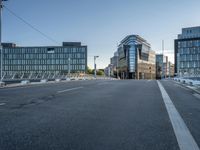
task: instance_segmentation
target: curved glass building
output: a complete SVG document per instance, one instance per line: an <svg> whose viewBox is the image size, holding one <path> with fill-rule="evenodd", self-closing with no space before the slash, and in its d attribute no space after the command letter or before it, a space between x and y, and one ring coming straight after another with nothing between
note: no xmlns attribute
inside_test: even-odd
<svg viewBox="0 0 200 150"><path fill-rule="evenodd" d="M149 43L144 39L138 35L130 35L126 37L120 42L120 43L118 47L119 63L118 68L119 72L119 76L123 79L155 79L155 52L151 50L151 47Z"/></svg>

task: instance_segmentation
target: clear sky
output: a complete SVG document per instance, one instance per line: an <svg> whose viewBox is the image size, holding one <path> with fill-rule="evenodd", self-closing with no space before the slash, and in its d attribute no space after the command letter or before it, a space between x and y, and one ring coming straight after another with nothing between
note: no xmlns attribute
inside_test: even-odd
<svg viewBox="0 0 200 150"><path fill-rule="evenodd" d="M13 42L18 45L25 46L56 45L61 45L63 41L81 41L84 45L88 45L88 62L90 67L93 67L93 55L99 55L100 57L97 61L98 68L103 68L109 64L110 58L117 49L117 45L126 35L133 34L138 34L147 40L151 45L152 49L158 53L161 52L162 40L165 40L165 50L173 52L174 46L174 40L181 31L181 27L200 26L200 0L10 0L4 4L10 9L34 26L57 41L59 43L55 43L45 38L30 28L25 24L10 14L7 10L3 9L3 33L2 38L4 42ZM166 53L170 56L170 60L173 61L172 53Z"/></svg>

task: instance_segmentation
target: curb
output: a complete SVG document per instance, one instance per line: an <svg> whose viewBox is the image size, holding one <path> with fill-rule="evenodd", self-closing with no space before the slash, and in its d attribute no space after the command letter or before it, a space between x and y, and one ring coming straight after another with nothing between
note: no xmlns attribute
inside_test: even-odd
<svg viewBox="0 0 200 150"><path fill-rule="evenodd" d="M190 88L191 87L196 87L194 86L190 86L186 84L185 84L172 80L174 82L182 86L195 92L199 94L200 94L200 91L196 90L198 89ZM198 86L197 88L199 88Z"/></svg>

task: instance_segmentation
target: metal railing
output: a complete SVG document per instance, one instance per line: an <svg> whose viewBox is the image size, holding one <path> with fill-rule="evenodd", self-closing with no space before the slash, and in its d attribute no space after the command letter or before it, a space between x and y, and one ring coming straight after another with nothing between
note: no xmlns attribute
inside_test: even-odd
<svg viewBox="0 0 200 150"><path fill-rule="evenodd" d="M10 81L15 81L32 80L40 80L44 79L49 80L54 80L58 79L63 80L67 79L74 80L78 80L83 79L83 80L104 79L109 79L113 77L97 76L96 75L96 79L93 75L82 73L74 73L66 74L68 73L63 73L57 72L59 73L51 72L36 72L38 73L32 72L29 73L25 72L13 72L11 73L4 73L2 79L3 82Z"/></svg>

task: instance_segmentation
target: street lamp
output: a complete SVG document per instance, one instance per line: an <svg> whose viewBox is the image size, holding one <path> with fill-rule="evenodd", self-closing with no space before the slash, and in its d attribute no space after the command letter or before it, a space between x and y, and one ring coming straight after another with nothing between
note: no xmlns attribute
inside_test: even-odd
<svg viewBox="0 0 200 150"><path fill-rule="evenodd" d="M100 57L98 56L94 56L94 77L96 80L96 58Z"/></svg>
<svg viewBox="0 0 200 150"><path fill-rule="evenodd" d="M1 57L1 71L0 72L1 74L0 79L1 77L0 82L2 82L3 78L3 52L2 43L2 39L1 38L2 38L1 34L2 35L1 31L2 33L2 28L1 30L2 26L2 13L3 3L1 2L6 1L8 0L0 0L0 45Z"/></svg>

